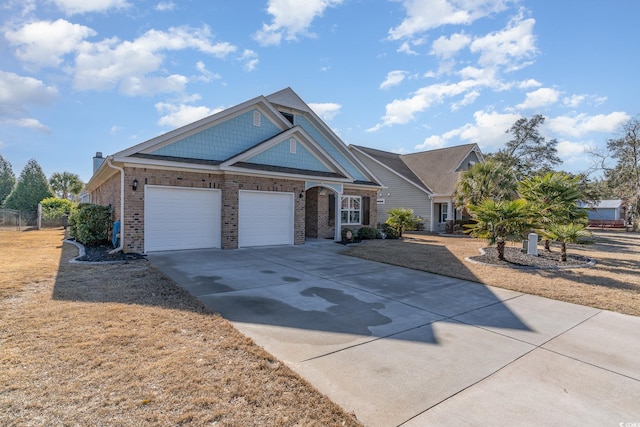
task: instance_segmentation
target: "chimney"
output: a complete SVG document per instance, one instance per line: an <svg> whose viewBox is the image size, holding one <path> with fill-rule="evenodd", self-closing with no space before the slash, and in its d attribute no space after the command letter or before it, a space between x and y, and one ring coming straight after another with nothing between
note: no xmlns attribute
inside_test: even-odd
<svg viewBox="0 0 640 427"><path fill-rule="evenodd" d="M102 152L96 152L96 154L93 158L93 174L97 173L96 172L105 160L102 154Z"/></svg>

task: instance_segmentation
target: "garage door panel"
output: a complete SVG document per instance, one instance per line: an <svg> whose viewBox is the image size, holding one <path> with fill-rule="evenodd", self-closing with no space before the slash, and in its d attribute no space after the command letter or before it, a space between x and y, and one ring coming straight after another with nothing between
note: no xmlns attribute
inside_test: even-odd
<svg viewBox="0 0 640 427"><path fill-rule="evenodd" d="M188 249L219 248L221 240L221 194L220 190L198 189L178 187L164 187L146 186L145 191L145 252L154 251Z"/></svg>
<svg viewBox="0 0 640 427"><path fill-rule="evenodd" d="M255 191L239 191L239 212L238 243L239 247L244 247L293 244L294 222L294 193L265 192Z"/></svg>

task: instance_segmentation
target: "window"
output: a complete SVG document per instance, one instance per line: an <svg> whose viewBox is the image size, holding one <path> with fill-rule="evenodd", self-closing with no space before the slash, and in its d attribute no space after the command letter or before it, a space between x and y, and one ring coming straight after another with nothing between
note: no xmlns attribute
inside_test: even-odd
<svg viewBox="0 0 640 427"><path fill-rule="evenodd" d="M439 222L441 223L445 223L447 220L447 218L448 204L442 203L440 204L439 205Z"/></svg>
<svg viewBox="0 0 640 427"><path fill-rule="evenodd" d="M361 196L342 196L341 201L341 207L340 211L341 217L341 224L346 225L360 225L361 221Z"/></svg>

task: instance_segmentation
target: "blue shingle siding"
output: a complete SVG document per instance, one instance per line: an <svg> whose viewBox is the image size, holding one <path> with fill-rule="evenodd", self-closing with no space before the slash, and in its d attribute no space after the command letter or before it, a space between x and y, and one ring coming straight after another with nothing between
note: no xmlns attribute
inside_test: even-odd
<svg viewBox="0 0 640 427"><path fill-rule="evenodd" d="M296 153L290 153L290 140L288 139L280 143L261 153L246 160L248 162L266 165L270 165L300 169L327 172L332 172L302 145L296 141Z"/></svg>
<svg viewBox="0 0 640 427"><path fill-rule="evenodd" d="M333 144L327 140L321 132L316 128L303 116L295 116L296 124L301 126L307 133L333 157L340 165L352 175L355 180L365 181L369 181L369 178L365 177Z"/></svg>
<svg viewBox="0 0 640 427"><path fill-rule="evenodd" d="M225 160L281 132L279 128L263 115L260 122L260 126L253 126L253 112L257 110L252 110L168 145L154 151L150 154L187 158L213 160Z"/></svg>

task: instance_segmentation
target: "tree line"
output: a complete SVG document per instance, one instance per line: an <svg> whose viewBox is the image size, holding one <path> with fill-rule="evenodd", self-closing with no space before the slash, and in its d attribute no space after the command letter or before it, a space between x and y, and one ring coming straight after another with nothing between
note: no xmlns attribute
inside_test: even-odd
<svg viewBox="0 0 640 427"><path fill-rule="evenodd" d="M69 172L54 172L48 180L35 158L29 160L17 180L14 174L10 163L0 155L0 207L28 212L35 212L39 203L45 199L54 198L65 200L75 199L82 191L84 184L77 174Z"/></svg>
<svg viewBox="0 0 640 427"><path fill-rule="evenodd" d="M566 244L578 242L587 237L587 213L578 207L578 201L593 202L612 197L622 199L627 209L627 218L637 232L640 215L640 119L634 117L622 125L618 137L607 141L607 152L591 153L598 161L597 166L583 174L576 175L553 170L561 162L557 152L557 139L547 140L539 130L545 119L541 114L528 118L520 118L507 132L512 136L504 148L495 153L487 154L485 162L474 165L462 174L453 197L457 207L466 209L475 222L469 226L470 233L477 237L488 239L489 243L497 246L498 257L503 260L506 241L521 238L526 231L535 230L541 235L547 250L551 241L561 242L561 258L566 261ZM588 175L599 170L604 174L600 179L590 180Z"/></svg>

